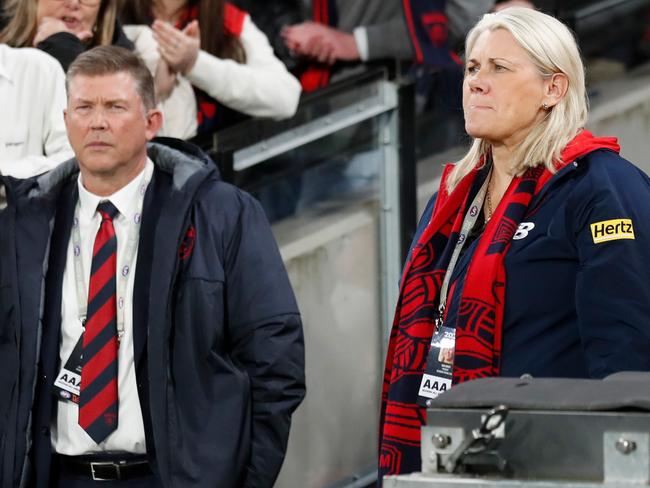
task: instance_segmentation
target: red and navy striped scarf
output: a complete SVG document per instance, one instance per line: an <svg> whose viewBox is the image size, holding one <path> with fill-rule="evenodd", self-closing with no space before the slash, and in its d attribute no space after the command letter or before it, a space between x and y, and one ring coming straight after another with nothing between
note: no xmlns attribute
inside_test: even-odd
<svg viewBox="0 0 650 488"><path fill-rule="evenodd" d="M481 164L463 179L449 196L445 191L447 178L453 166L447 165L442 178L441 187L430 221L412 250L403 272L400 294L389 341L383 385L380 429L379 476L419 471L421 467L420 446L420 429L426 419L426 410L417 404L418 390L434 328L434 313L437 309L441 285L464 218ZM480 238L468 269L460 301L457 323L448 325L456 327L456 349L453 376L454 384L478 378L499 375L506 279L504 258L519 224L527 213L530 202L554 175L544 167L536 167L513 179ZM583 131L563 150L561 160L556 166L558 170L579 157L598 148L619 149L614 138L594 138L588 131Z"/></svg>

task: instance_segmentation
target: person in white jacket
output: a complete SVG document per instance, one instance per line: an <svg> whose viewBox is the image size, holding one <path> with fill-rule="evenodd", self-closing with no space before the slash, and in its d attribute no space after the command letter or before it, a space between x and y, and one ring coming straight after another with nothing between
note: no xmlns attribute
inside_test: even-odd
<svg viewBox="0 0 650 488"><path fill-rule="evenodd" d="M21 178L31 177L51 169L73 155L67 138L63 115L63 111L66 105L65 82L64 72L56 59L36 49L30 48L13 48L0 42L0 172L5 175Z"/></svg>
<svg viewBox="0 0 650 488"><path fill-rule="evenodd" d="M154 38L153 32L147 25L128 25L123 27L124 34L134 43L134 50L143 61L154 77L155 81L158 107L163 114L164 120L162 127L158 132L158 136L174 137L182 139L188 139L196 135L198 126L197 119L197 110L194 92L192 86L187 78L170 73L167 63L160 55L157 42Z"/></svg>
<svg viewBox="0 0 650 488"><path fill-rule="evenodd" d="M266 37L255 25L248 14L223 0L202 0L191 2L187 0L132 0L124 3L121 14L124 24L151 24L161 61L165 64L157 69L158 85L165 86L159 79L165 76L165 68L177 81L188 80L195 90L198 134L212 132L224 126L223 107L249 116L282 119L293 116L298 106L301 89L298 81L275 55ZM164 110L167 119L177 116L170 110ZM179 86L174 84L171 93Z"/></svg>

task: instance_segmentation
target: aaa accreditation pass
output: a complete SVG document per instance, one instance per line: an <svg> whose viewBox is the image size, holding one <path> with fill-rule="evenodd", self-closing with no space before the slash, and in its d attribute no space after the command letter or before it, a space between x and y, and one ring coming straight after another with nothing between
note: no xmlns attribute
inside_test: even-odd
<svg viewBox="0 0 650 488"><path fill-rule="evenodd" d="M424 406L429 406L427 400L432 400L452 387L452 380L455 346L455 329L448 327L440 327L442 328L433 335L427 359L426 369L422 377L418 394L418 403Z"/></svg>

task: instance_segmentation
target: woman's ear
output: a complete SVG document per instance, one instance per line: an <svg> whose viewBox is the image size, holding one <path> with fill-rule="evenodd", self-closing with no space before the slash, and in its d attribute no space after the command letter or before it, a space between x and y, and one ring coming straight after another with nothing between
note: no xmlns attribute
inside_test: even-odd
<svg viewBox="0 0 650 488"><path fill-rule="evenodd" d="M544 106L551 108L560 102L566 95L569 83L568 78L564 73L554 73L551 77L546 80Z"/></svg>

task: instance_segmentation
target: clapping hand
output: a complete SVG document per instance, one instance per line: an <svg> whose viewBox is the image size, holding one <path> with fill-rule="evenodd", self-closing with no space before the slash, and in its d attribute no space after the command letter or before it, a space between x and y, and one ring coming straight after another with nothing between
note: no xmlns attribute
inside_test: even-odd
<svg viewBox="0 0 650 488"><path fill-rule="evenodd" d="M282 36L288 48L296 54L312 58L322 63L333 64L338 60L349 61L359 60L360 57L354 36L322 24L313 22L306 22L284 28L282 32Z"/></svg>
<svg viewBox="0 0 650 488"><path fill-rule="evenodd" d="M177 74L173 72L165 60L161 58L158 63L154 77L154 82L157 102L161 102L167 99L176 85L177 81Z"/></svg>
<svg viewBox="0 0 650 488"><path fill-rule="evenodd" d="M197 60L200 48L200 33L198 21L191 21L182 31L165 22L156 19L153 25L154 36L158 44L161 57L165 61L172 71L185 75L191 71Z"/></svg>

